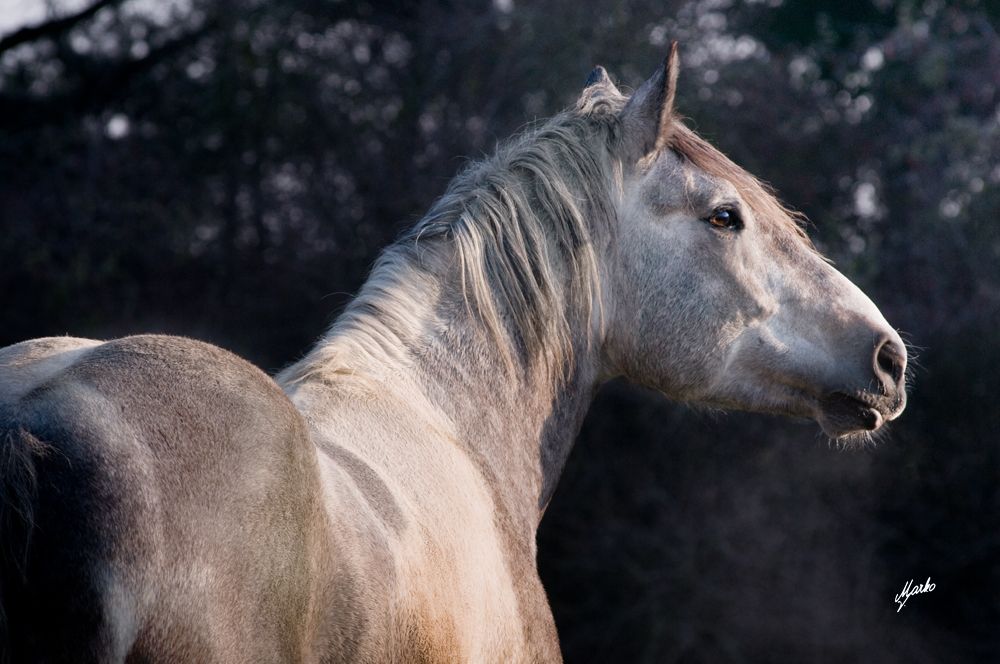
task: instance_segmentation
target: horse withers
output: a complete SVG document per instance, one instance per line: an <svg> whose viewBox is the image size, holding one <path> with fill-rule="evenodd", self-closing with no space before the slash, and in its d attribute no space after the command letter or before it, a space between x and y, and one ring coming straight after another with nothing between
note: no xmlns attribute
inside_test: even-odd
<svg viewBox="0 0 1000 664"><path fill-rule="evenodd" d="M70 338L39 339L0 350L0 413L2 650L8 660L37 662L560 662L556 628L535 565L535 533L596 388L617 375L686 402L815 418L832 439L862 440L904 410L906 350L870 300L817 254L792 215L760 184L680 122L673 107L678 61L674 44L662 67L629 99L597 68L576 105L463 170L422 221L384 252L357 296L311 353L273 379L222 349L187 339L143 335L104 343Z"/></svg>

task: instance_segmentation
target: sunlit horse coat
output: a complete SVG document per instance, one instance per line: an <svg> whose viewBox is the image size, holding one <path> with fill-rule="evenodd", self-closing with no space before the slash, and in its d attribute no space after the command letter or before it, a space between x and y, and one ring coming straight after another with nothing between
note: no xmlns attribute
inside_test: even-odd
<svg viewBox="0 0 1000 664"><path fill-rule="evenodd" d="M226 351L188 339L147 336L105 342L50 337L0 350L2 650L16 662L559 662L557 632L535 566L535 532L597 385L617 374L692 403L814 417L831 437L862 436L897 416L904 407L905 350L898 336L864 295L818 256L792 218L760 184L678 122L673 109L677 57L673 48L664 65L629 101L596 69L577 105L461 173L424 220L384 253L358 296L310 355L272 379Z"/></svg>

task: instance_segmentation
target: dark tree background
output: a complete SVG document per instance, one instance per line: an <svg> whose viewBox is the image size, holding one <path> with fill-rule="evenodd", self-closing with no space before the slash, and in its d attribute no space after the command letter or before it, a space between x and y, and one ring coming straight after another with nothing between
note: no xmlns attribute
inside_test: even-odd
<svg viewBox="0 0 1000 664"><path fill-rule="evenodd" d="M621 85L634 88L656 69L670 39L681 40L683 63L679 107L700 131L811 219L811 236L904 333L918 355L909 408L872 450L839 451L810 424L750 415L693 412L650 393L613 382L599 394L539 535L540 563L569 662L994 662L1000 660L1000 102L1000 4L994 0L469 0L160 0L103 0L0 38L0 346L43 335L110 337L139 332L179 333L217 343L272 371L302 355L361 282L379 249L426 210L456 170L529 122L572 103L593 64L604 64ZM909 579L937 585L898 610L893 598Z"/></svg>

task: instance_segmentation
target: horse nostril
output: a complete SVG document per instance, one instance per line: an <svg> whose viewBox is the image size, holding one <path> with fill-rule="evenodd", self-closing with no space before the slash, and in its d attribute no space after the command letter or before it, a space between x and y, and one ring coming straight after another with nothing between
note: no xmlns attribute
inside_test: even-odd
<svg viewBox="0 0 1000 664"><path fill-rule="evenodd" d="M890 375L894 383L899 383L902 379L904 373L906 358L905 351L901 348L897 348L897 344L890 340L886 340L878 350L876 360L879 369L885 374Z"/></svg>

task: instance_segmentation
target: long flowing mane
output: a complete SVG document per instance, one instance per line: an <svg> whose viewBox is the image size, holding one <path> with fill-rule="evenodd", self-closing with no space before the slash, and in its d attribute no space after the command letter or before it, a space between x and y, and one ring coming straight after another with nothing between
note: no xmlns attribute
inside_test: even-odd
<svg viewBox="0 0 1000 664"><path fill-rule="evenodd" d="M293 381L318 372L338 371L336 338L352 330L372 329L374 313L398 317L386 305L395 284L432 263L437 247L450 247L458 263L466 306L481 323L512 372L520 359L541 359L547 371L560 374L574 356L570 324L565 315L567 304L579 304L589 315L596 301L599 308L599 264L594 248L595 234L612 233L614 209L611 199L608 146L615 122L614 113L577 108L556 116L499 148L494 156L469 164L454 180L422 221L399 237L376 262L369 280L317 347L305 359L278 377L280 381Z"/></svg>
<svg viewBox="0 0 1000 664"><path fill-rule="evenodd" d="M597 237L614 233L613 183L620 181L612 156L621 127L618 116L628 99L595 86L586 90L577 105L501 145L493 156L471 163L460 172L424 218L398 238L378 259L366 284L321 341L304 359L277 377L284 384L310 375L353 372L336 340L360 329L384 338L388 332L379 322L394 318L404 323L412 304L397 294L399 284L428 269L437 248L450 247L459 264L462 290L468 310L476 316L512 373L522 359L530 366L539 360L552 379L559 380L572 365L574 342L566 315L569 304L591 316L595 304L600 309L599 264L594 248ZM799 216L782 205L767 186L728 159L675 116L668 147L709 174L731 181L757 216L788 228L811 248ZM399 351L392 340L380 345L384 352ZM560 274L561 266L567 266L570 274Z"/></svg>

